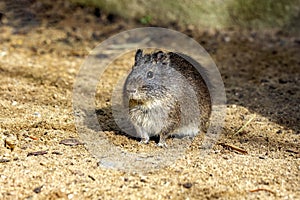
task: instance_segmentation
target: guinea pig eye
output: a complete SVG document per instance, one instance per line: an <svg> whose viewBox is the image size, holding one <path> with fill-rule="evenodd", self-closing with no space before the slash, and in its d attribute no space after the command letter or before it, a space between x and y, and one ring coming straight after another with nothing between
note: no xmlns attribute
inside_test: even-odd
<svg viewBox="0 0 300 200"><path fill-rule="evenodd" d="M152 71L148 71L147 74L147 78L153 78L153 72Z"/></svg>

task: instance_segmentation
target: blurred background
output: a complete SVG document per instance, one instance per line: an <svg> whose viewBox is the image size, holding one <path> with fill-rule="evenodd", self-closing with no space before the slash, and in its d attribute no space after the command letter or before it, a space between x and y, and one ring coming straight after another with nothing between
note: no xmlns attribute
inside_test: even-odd
<svg viewBox="0 0 300 200"><path fill-rule="evenodd" d="M103 17L105 14L111 22L116 18L121 18L128 21L133 21L140 25L172 27L178 26L183 27L190 27L212 28L216 29L234 27L250 29L266 29L275 28L295 32L299 32L300 22L300 0L265 0L261 1L257 0L212 0L208 1L186 0L165 0L167 1L153 0L149 1L143 0L134 0L130 1L122 0L68 0L63 2L64 6L58 6L56 16L52 15L51 21L59 20L61 13L59 12L64 12L63 7L68 7L75 8L76 6L85 7L93 10L95 17ZM13 0L15 1L2 0L0 3L0 18L3 23L12 16L21 18L23 25L36 24L38 16L42 16L44 11L50 10L58 4L61 5L63 1L55 1L43 0L39 1L31 0Z"/></svg>
<svg viewBox="0 0 300 200"><path fill-rule="evenodd" d="M143 0L134 0L130 1L122 0L121 1L115 0L70 0L73 2L97 7L106 12L114 14L124 18L137 20L143 24L165 26L169 24L176 24L184 26L195 26L215 28L222 28L236 26L246 28L258 29L267 28L281 28L295 31L299 30L300 24L300 0L265 0L261 1L257 0L212 0L208 1L186 0L168 0L164 1L156 0L147 1Z"/></svg>

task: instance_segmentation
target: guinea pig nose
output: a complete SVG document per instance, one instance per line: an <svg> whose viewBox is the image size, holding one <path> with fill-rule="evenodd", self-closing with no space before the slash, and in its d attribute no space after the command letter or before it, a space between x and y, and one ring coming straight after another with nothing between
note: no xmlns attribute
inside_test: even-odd
<svg viewBox="0 0 300 200"><path fill-rule="evenodd" d="M135 89L127 89L127 92L133 94L131 93L136 93L137 90Z"/></svg>

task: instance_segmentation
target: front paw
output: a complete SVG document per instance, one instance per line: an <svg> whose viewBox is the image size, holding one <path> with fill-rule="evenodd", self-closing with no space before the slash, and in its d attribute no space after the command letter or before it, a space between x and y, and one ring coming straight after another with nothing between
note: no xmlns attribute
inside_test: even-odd
<svg viewBox="0 0 300 200"><path fill-rule="evenodd" d="M149 137L148 139L146 138L142 138L140 142L138 143L141 144L148 144L149 142Z"/></svg>

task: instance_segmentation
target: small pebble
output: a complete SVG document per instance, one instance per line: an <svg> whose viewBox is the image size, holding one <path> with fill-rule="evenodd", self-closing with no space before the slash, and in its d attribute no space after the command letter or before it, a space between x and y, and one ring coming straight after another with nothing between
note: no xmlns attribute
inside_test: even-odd
<svg viewBox="0 0 300 200"><path fill-rule="evenodd" d="M0 163L4 163L9 162L11 161L8 159L0 159Z"/></svg>
<svg viewBox="0 0 300 200"><path fill-rule="evenodd" d="M183 187L188 189L192 187L192 183L188 182L186 183L185 184L184 182Z"/></svg>
<svg viewBox="0 0 300 200"><path fill-rule="evenodd" d="M59 155L63 155L63 153L57 151L53 151L52 154Z"/></svg>
<svg viewBox="0 0 300 200"><path fill-rule="evenodd" d="M74 194L69 194L67 195L68 199L73 199L74 198Z"/></svg>
<svg viewBox="0 0 300 200"><path fill-rule="evenodd" d="M286 84L288 81L284 79L281 79L281 78L277 81L281 84Z"/></svg>
<svg viewBox="0 0 300 200"><path fill-rule="evenodd" d="M270 81L267 79L261 79L261 83L266 83Z"/></svg>
<svg viewBox="0 0 300 200"><path fill-rule="evenodd" d="M227 37L224 37L224 41L226 42L230 42L231 38L229 36L225 36Z"/></svg>
<svg viewBox="0 0 300 200"><path fill-rule="evenodd" d="M10 134L7 138L5 138L4 142L4 146L12 151L13 151L17 144L17 139L14 135Z"/></svg>
<svg viewBox="0 0 300 200"><path fill-rule="evenodd" d="M43 186L43 185L35 188L34 189L33 191L38 194L39 193L40 193Z"/></svg>
<svg viewBox="0 0 300 200"><path fill-rule="evenodd" d="M18 103L15 101L13 101L12 104L12 106L16 106Z"/></svg>
<svg viewBox="0 0 300 200"><path fill-rule="evenodd" d="M147 177L145 176L141 176L140 179L141 182L146 182Z"/></svg>
<svg viewBox="0 0 300 200"><path fill-rule="evenodd" d="M7 52L3 51L1 52L0 53L0 57L3 57L7 55Z"/></svg>
<svg viewBox="0 0 300 200"><path fill-rule="evenodd" d="M34 112L33 116L40 118L41 116L42 115L38 112Z"/></svg>

